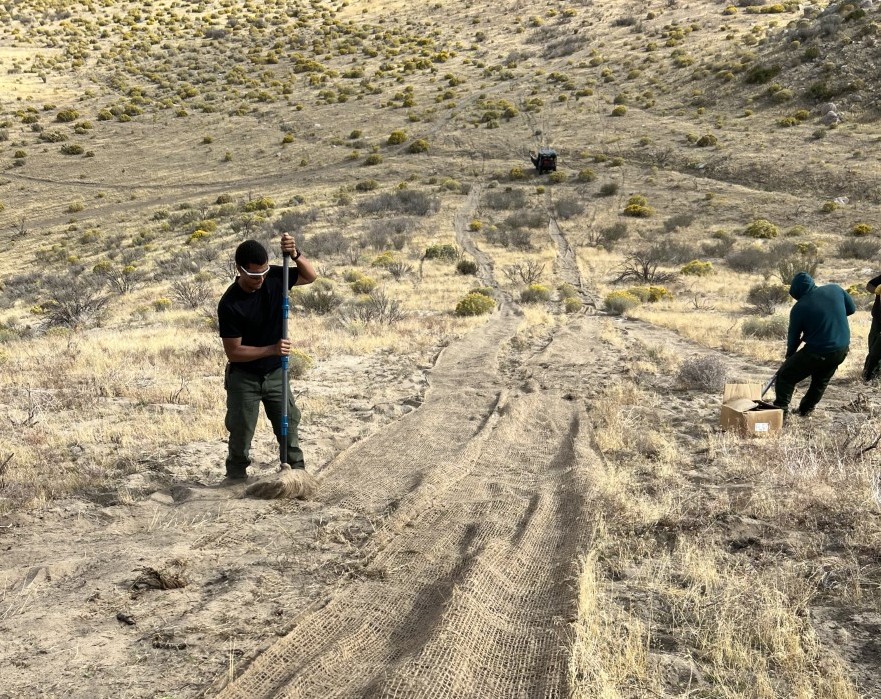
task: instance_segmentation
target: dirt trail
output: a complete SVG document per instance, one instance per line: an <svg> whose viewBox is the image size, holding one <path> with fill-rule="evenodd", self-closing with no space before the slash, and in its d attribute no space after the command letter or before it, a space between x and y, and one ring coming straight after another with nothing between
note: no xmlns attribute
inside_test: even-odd
<svg viewBox="0 0 881 699"><path fill-rule="evenodd" d="M176 485L125 505L63 503L43 513L0 522L0 544L5 547L0 630L3 636L0 697L30 695L38 685L45 696L89 697L218 696L227 697L568 697L567 667L575 609L578 556L590 545L587 506L590 478L600 459L593 446L591 415L604 388L627 379L638 382L686 452L706 449L702 435L715 426L718 396L672 391L672 377L635 374L634 361L648 345L663 346L682 356L707 352L670 332L642 323L582 313L524 343L517 309L505 302L485 325L444 349L430 371L422 405L340 452L318 473L323 488L316 502L258 502L240 499L241 490L198 485L184 474L216 474L224 444L195 444L166 463L150 462L144 469L170 474ZM479 261L483 283L492 283L492 271L466 230L481 193L476 186L456 216L457 242ZM161 564L165 572L181 570L189 583L180 589L151 590L146 569ZM769 368L720 353L731 374L756 380L766 375ZM695 488L714 487L725 474L699 473L693 478ZM845 394L832 387L830 402Z"/></svg>

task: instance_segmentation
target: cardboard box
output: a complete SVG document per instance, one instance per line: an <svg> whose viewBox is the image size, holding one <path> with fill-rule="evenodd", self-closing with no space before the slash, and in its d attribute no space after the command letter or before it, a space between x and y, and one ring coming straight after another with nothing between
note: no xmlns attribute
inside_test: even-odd
<svg viewBox="0 0 881 699"><path fill-rule="evenodd" d="M743 436L766 436L781 432L783 424L783 411L772 404L761 399L762 384L726 384L724 391L720 417L720 424L723 429L737 431Z"/></svg>

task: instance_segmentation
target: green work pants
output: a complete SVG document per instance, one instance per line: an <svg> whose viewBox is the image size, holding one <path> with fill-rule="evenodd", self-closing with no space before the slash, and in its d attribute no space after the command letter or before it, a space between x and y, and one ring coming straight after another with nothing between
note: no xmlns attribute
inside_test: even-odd
<svg viewBox="0 0 881 699"><path fill-rule="evenodd" d="M283 385L282 380L283 373L281 367L261 377L233 367L227 367L225 386L227 393L227 407L225 426L229 432L228 453L226 460L226 476L233 478L244 478L251 461L249 453L259 416L259 409L261 402L271 423L279 445L281 445L281 428ZM305 468L303 454L298 443L298 427L301 414L288 390L288 428L286 454L286 462L293 468Z"/></svg>
<svg viewBox="0 0 881 699"><path fill-rule="evenodd" d="M808 352L804 349L797 351L786 360L777 373L775 389L776 393L774 405L788 411L790 401L796 385L810 376L810 386L800 402L798 413L803 416L810 414L819 402L838 367L844 360L848 353L847 347L827 353L821 354Z"/></svg>

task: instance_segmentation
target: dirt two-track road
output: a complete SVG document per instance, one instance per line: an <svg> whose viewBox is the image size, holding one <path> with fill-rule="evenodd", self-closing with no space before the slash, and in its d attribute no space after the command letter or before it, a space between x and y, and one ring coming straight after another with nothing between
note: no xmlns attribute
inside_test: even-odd
<svg viewBox="0 0 881 699"><path fill-rule="evenodd" d="M0 697L216 697L250 699L282 697L564 697L573 694L571 660L580 558L591 545L592 475L604 459L595 443L593 416L610 387L633 379L633 358L647 342L685 353L701 351L668 332L586 311L527 341L515 341L523 316L515 303L504 299L489 322L446 347L426 374L422 405L341 451L317 472L322 489L314 502L265 502L241 498L242 488L213 487L224 452L224 444L200 444L164 459L145 459L144 468L170 487L140 489L125 503L66 502L39 514L6 518L0 531L5 576L0 621L7 660L0 672ZM714 429L718 397L670 391L670 376L640 375L640 390L665 411L684 451L704 449L699 432ZM463 231L480 192L477 187L456 218L460 244L481 261L480 253ZM561 273L586 290L559 230L554 231ZM733 375L758 377L769 371L734 357L723 357ZM709 471L696 478L694 487L715 487ZM482 260L482 281L491 285L494 271ZM157 586L157 575L173 583Z"/></svg>

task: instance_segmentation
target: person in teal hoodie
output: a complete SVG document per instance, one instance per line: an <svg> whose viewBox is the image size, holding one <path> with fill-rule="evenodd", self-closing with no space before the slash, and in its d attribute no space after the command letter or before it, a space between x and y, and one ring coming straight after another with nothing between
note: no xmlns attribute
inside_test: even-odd
<svg viewBox="0 0 881 699"><path fill-rule="evenodd" d="M837 369L847 356L850 342L850 331L847 318L856 311L855 303L849 294L839 286L834 284L816 286L811 276L803 271L793 277L789 292L796 301L790 312L786 359L776 375L776 396L774 404L782 409L786 417L795 386L810 376L810 386L799 404L798 415L809 416L818 404Z"/></svg>

